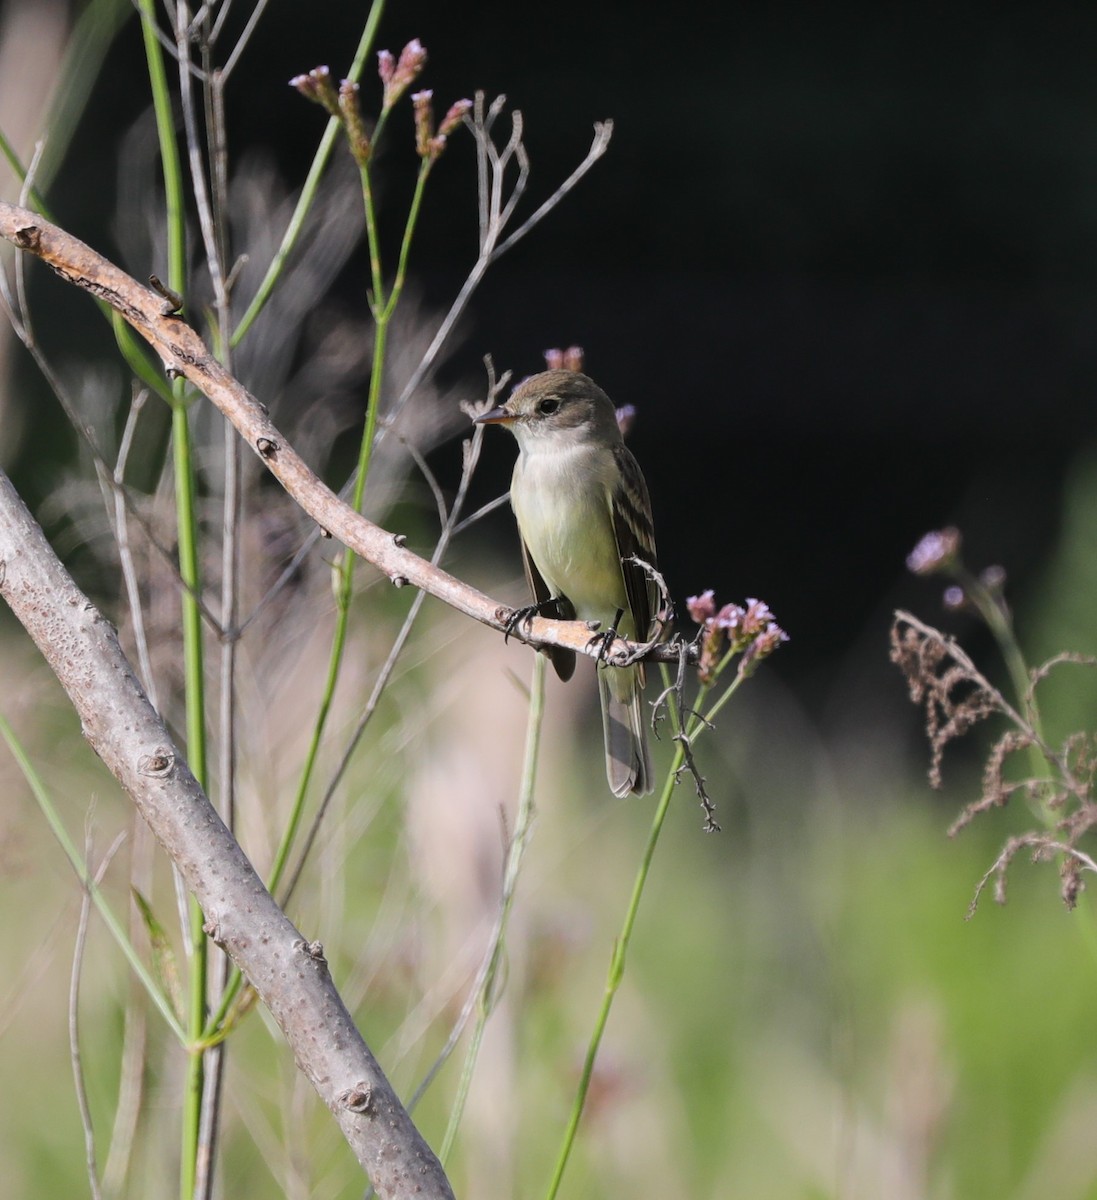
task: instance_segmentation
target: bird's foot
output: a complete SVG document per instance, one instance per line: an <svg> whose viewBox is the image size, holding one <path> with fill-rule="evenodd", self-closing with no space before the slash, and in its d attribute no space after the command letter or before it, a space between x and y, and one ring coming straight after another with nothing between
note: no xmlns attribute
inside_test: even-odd
<svg viewBox="0 0 1097 1200"><path fill-rule="evenodd" d="M624 610L618 610L613 622L609 629L595 633L588 643L588 648L594 648L597 644L598 650L595 662L604 663L614 642L619 636L617 627Z"/></svg>
<svg viewBox="0 0 1097 1200"><path fill-rule="evenodd" d="M512 634L517 634L520 626L525 625L527 629L532 619L537 616L559 617L559 603L555 597L541 602L521 607L513 610L507 620L504 631L504 644Z"/></svg>

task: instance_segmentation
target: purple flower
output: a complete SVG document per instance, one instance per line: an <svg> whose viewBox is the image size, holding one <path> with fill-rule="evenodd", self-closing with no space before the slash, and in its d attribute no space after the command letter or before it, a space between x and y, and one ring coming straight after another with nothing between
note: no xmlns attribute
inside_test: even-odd
<svg viewBox="0 0 1097 1200"><path fill-rule="evenodd" d="M691 618L698 624L702 624L716 613L713 589L709 589L699 595L687 598L687 609Z"/></svg>
<svg viewBox="0 0 1097 1200"><path fill-rule="evenodd" d="M920 575L928 575L949 569L956 564L961 546L961 536L959 530L954 527L949 527L943 530L927 533L907 557L906 564L911 572Z"/></svg>

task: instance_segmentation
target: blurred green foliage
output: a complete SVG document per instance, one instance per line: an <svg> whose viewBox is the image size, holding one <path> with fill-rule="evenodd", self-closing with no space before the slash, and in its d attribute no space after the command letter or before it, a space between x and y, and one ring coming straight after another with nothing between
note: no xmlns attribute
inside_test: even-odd
<svg viewBox="0 0 1097 1200"><path fill-rule="evenodd" d="M973 752L994 730L946 752L944 800L933 798L907 753L916 711L858 729L856 744L825 736L762 670L698 754L725 832L707 837L687 782L660 848L566 1189L574 1200L639 1193L732 1200L886 1197L890 1200L1084 1200L1097 1196L1097 1063L1091 1015L1097 990L1097 940L1090 894L1069 914L1058 898L1054 866L1014 862L1006 907L985 896L972 921L964 920L975 887L1008 836L1033 824L1022 804L983 816L952 842L943 831L979 788ZM524 710L519 686L483 698L472 688L528 667L524 649L499 652L488 635L435 615L391 688L336 804L292 915L317 938L381 1062L407 1096L438 1053L462 1000L498 882L494 872L515 784L488 777L485 760L506 751L505 717ZM537 830L517 899L502 993L452 1171L458 1195L489 1199L540 1194L555 1154L650 813L645 802L612 803L603 793L598 751L581 683L552 695ZM5 1197L85 1195L83 1141L71 1085L65 1009L80 891L7 758L0 756L0 898L5 976L0 986L0 1157ZM697 153L691 165L727 227L760 207L797 264L834 254L859 205L890 225L892 204L872 201L860 174L885 162L906 189L906 158L851 154L850 144L889 145L896 134L888 107L867 108L840 90L829 107L806 105L820 127L799 129L782 112L817 93L795 60L757 101L769 123L745 105L720 130L733 144L735 194L711 186L712 155ZM254 1010L229 1040L223 1195L360 1197L360 1171L263 1012ZM6 620L0 650L12 719L77 833L90 811L98 853L131 822L129 807L87 749L64 701ZM250 678L244 737L251 750L242 841L264 867L295 770L295 739L319 668L307 630L287 619L277 627L278 670ZM1095 654L1097 456L1081 454L1068 484L1054 555L1044 579L1012 581L1020 638L1035 663L1063 649ZM128 979L116 950L93 917L81 981L81 1047L102 1165L116 1100ZM180 1059L151 1015L142 1114L126 1195L151 1200L175 1194ZM758 155L827 178L830 206L791 193L812 210L812 247L796 250L800 209L773 205L743 161ZM1043 714L1053 737L1091 725L1097 709L1097 672L1068 665L1044 685ZM403 593L367 591L352 661L374 668L409 601ZM22 449L24 474L51 495L68 437L34 422ZM457 1075L452 1062L417 1112L429 1140L439 1140ZM345 734L369 685L367 675L347 680L338 719ZM126 844L104 884L119 912L127 905ZM310 629L331 615L327 580L312 579ZM150 899L166 927L176 900L163 869ZM987 143L986 121L971 118L957 133L964 154ZM935 261L917 238L903 241L891 266ZM650 219L646 207L630 203L607 237ZM964 237L966 271L985 272L983 242ZM708 256L698 216L671 225ZM883 661L884 630L856 642ZM1015 136L1026 133L1019 112L994 117ZM1033 194L1002 186L994 194L1007 206ZM1089 206L1075 204L1079 227L1093 224Z"/></svg>
<svg viewBox="0 0 1097 1200"><path fill-rule="evenodd" d="M1054 866L1014 863L1005 908L985 896L972 920L964 919L974 888L1007 836L1031 824L1023 805L982 817L952 842L943 831L976 782L961 760L938 802L920 778L904 778L899 753L873 784L843 785L839 748L802 735L794 704L763 682L743 694L701 756L725 832L707 837L687 784L661 847L566 1189L581 1200L636 1192L766 1200L770 1197L1089 1197L1097 1195L1097 1145L1089 1132L1097 1104L1097 1066L1091 1016L1097 981L1090 896L1071 914L1059 901ZM451 1170L459 1196L537 1195L549 1170L647 822L642 802L612 803L588 782L598 776L594 739L565 765L567 732L547 733L556 786L542 785L537 831L519 891L502 1008L491 1023L482 1068L508 1104L500 1122L514 1132L503 1162L474 1100ZM424 980L446 978L461 920L425 893L400 792L417 752L400 727L441 686L445 668L432 656L396 682L379 725L337 823L356 832L320 858L338 869L337 901L311 890L304 906L342 985L354 978L361 1027L407 1094L437 1051L455 1011L444 1002L409 1043L404 1022L423 1001ZM0 1122L0 1156L9 1165L10 1195L78 1194L85 1188L80 1134L68 1079L64 1002L78 892L32 810L20 799L7 824L0 907L23 918L5 923L5 960L14 965L2 1007L4 1076L20 1083ZM355 1165L263 1015L253 1013L230 1045L229 1095L236 1106L223 1142L226 1195L276 1194L294 1158L308 1195L353 1197L362 1186ZM94 920L80 1009L93 1108L105 1128L116 1084L124 972ZM94 790L99 846L126 811L88 764L76 730L53 722L50 771L75 827ZM1079 597L1087 581L1057 568L1044 600L1030 595L1022 627L1048 628L1066 590ZM429 1138L439 1137L456 1071L450 1065L419 1114ZM174 1174L147 1151L130 1195L171 1195ZM167 1080L152 1079L143 1127L157 1129L159 1106L177 1103ZM1080 513L1097 502L1094 471L1080 471L1072 502ZM865 729L886 768L899 730ZM1085 709L1068 687L1049 719L1070 720ZM432 718L428 738L443 738L452 710ZM1059 562L1070 562L1072 518L1067 514ZM28 712L24 734L42 746Z"/></svg>

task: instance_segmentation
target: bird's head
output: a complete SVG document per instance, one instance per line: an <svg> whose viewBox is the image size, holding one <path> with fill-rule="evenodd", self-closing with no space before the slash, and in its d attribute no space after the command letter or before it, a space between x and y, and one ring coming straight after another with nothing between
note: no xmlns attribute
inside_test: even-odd
<svg viewBox="0 0 1097 1200"><path fill-rule="evenodd" d="M565 370L550 370L526 378L514 391L506 402L474 419L478 425L498 424L509 428L523 447L537 444L542 438L550 437L579 442L590 440L611 442L621 439L614 406L606 394L590 379L581 373Z"/></svg>

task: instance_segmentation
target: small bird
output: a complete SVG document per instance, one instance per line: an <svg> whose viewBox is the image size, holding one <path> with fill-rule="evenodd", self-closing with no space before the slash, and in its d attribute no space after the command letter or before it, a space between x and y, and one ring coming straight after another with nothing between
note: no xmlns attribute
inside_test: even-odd
<svg viewBox="0 0 1097 1200"><path fill-rule="evenodd" d="M524 380L505 403L476 418L476 424L504 424L518 440L519 452L509 493L520 533L525 571L536 604L518 614L518 619L532 613L599 623L608 644L613 632L634 641L648 641L659 602L659 589L645 570L630 560L635 555L655 569L656 555L648 489L640 468L623 441L614 406L606 394L586 375L571 370L549 370ZM644 667L639 663L619 668L599 662L597 672L603 719L607 775L611 790L618 797L651 791L654 785L643 710ZM575 667L575 653L557 646L546 649L559 677L569 680Z"/></svg>

